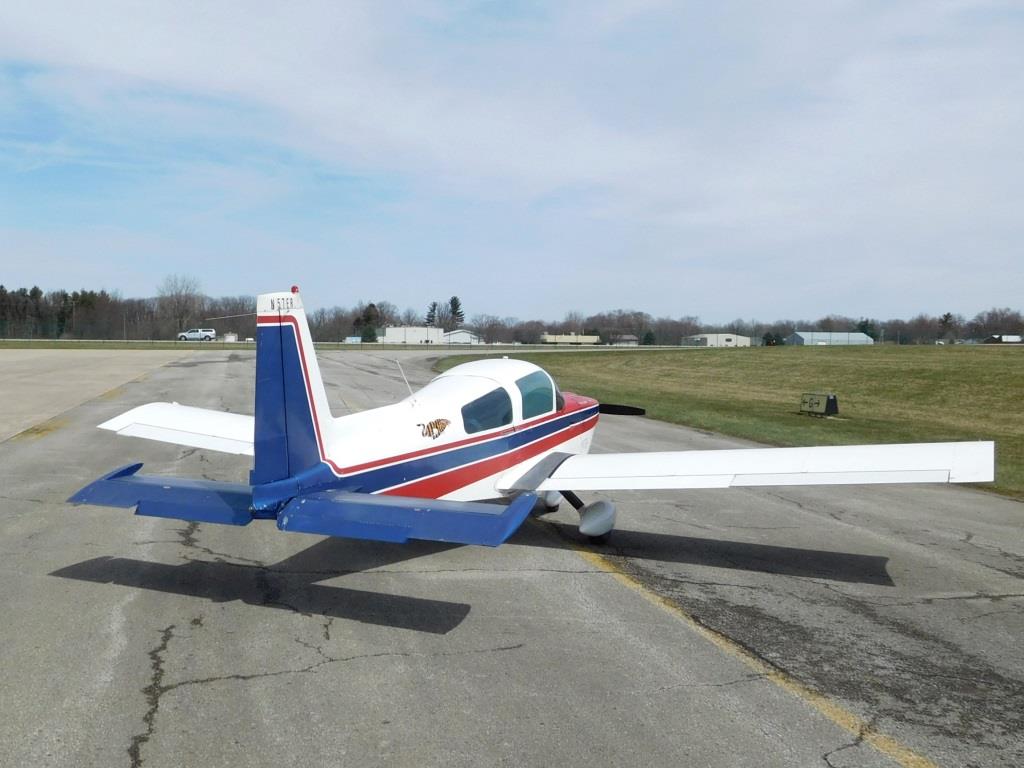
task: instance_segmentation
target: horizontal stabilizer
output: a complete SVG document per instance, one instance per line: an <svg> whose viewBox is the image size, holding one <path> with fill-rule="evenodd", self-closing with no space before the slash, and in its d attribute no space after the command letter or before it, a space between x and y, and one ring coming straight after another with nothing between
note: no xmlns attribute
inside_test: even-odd
<svg viewBox="0 0 1024 768"><path fill-rule="evenodd" d="M988 482L994 478L994 442L925 443L914 444L688 451L674 452L587 454L571 456L557 466L546 480L530 488L539 492L564 490L683 489L800 485L902 483Z"/></svg>
<svg viewBox="0 0 1024 768"><path fill-rule="evenodd" d="M245 525L253 519L249 510L252 502L251 486L232 483L136 474L143 464L139 463L120 468L87 485L68 499L68 503L107 506L126 508L137 507L136 514L193 521L237 525Z"/></svg>
<svg viewBox="0 0 1024 768"><path fill-rule="evenodd" d="M181 405L177 403L156 402L139 406L103 423L98 427L113 431L122 436L129 436L241 455L253 455L254 431L254 417L245 415Z"/></svg>
<svg viewBox="0 0 1024 768"><path fill-rule="evenodd" d="M335 491L325 491L294 499L287 504L278 517L278 526L281 530L401 543L411 539L494 546L500 545L520 526L535 504L536 494L522 493L508 505L449 501Z"/></svg>

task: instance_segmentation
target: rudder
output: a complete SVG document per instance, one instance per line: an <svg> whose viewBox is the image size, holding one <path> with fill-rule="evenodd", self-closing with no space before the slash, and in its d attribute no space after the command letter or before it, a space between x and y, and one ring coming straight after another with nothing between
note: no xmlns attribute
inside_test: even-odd
<svg viewBox="0 0 1024 768"><path fill-rule="evenodd" d="M255 486L287 479L317 466L324 458L324 428L332 421L305 313L297 289L293 291L263 294L257 298L257 352L255 394L254 465L249 482Z"/></svg>

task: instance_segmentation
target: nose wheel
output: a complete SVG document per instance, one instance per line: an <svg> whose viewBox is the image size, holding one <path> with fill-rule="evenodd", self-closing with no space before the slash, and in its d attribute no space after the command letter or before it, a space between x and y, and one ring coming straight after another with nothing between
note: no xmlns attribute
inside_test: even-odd
<svg viewBox="0 0 1024 768"><path fill-rule="evenodd" d="M576 509L580 516L579 532L587 537L590 542L598 544L606 543L615 524L616 512L614 505L606 500L599 500L586 505L574 492L561 490L560 495L564 498ZM547 503L547 495L544 502Z"/></svg>

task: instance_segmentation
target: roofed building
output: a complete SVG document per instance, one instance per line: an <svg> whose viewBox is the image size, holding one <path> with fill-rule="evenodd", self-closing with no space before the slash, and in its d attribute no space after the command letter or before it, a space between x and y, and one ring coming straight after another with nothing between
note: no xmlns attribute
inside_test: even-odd
<svg viewBox="0 0 1024 768"><path fill-rule="evenodd" d="M409 326L386 327L382 336L378 334L379 342L384 343L407 344L438 344L443 343L443 328L424 326L417 327Z"/></svg>
<svg viewBox="0 0 1024 768"><path fill-rule="evenodd" d="M684 341L684 346L715 347L747 347L751 346L751 338L746 336L732 333L710 333L708 334L700 334L687 337Z"/></svg>
<svg viewBox="0 0 1024 768"><path fill-rule="evenodd" d="M785 345L837 346L854 345L871 345L875 342L871 337L861 332L811 331L796 330L785 339Z"/></svg>
<svg viewBox="0 0 1024 768"><path fill-rule="evenodd" d="M584 335L572 332L564 334L555 334L545 333L541 335L540 340L542 344L571 345L583 345L587 344L591 345L600 343L600 337L596 335Z"/></svg>
<svg viewBox="0 0 1024 768"><path fill-rule="evenodd" d="M467 329L459 328L443 334L443 340L445 344L481 344L482 340L478 335Z"/></svg>

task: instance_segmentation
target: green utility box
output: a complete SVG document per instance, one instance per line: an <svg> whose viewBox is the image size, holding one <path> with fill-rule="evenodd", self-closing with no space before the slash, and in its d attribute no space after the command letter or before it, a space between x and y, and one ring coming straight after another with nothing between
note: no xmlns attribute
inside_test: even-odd
<svg viewBox="0 0 1024 768"><path fill-rule="evenodd" d="M809 415L822 416L832 416L838 414L838 407L837 396L833 393L803 393L801 402L800 411Z"/></svg>

